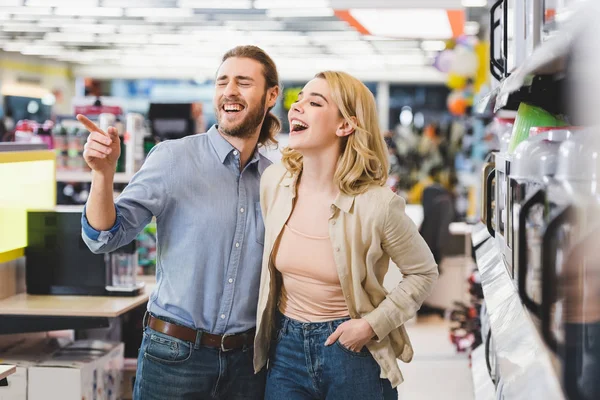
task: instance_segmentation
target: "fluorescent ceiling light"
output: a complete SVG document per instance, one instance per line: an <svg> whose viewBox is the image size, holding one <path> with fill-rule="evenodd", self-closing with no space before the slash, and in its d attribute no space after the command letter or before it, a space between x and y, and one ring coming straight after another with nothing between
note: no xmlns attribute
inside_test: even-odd
<svg viewBox="0 0 600 400"><path fill-rule="evenodd" d="M97 24L65 24L60 26L60 30L64 32L77 32L98 33L107 34L116 32L117 28L115 25Z"/></svg>
<svg viewBox="0 0 600 400"><path fill-rule="evenodd" d="M126 9L125 15L129 17L190 17L194 15L193 9L183 8L171 8L165 7L163 8L132 8Z"/></svg>
<svg viewBox="0 0 600 400"><path fill-rule="evenodd" d="M45 32L48 30L42 27L33 24L21 23L10 23L6 22L8 23L4 23L1 29L4 32Z"/></svg>
<svg viewBox="0 0 600 400"><path fill-rule="evenodd" d="M119 17L123 16L123 8L103 7L59 7L54 10L56 15L67 16L79 16L102 17Z"/></svg>
<svg viewBox="0 0 600 400"><path fill-rule="evenodd" d="M208 18L208 14L194 14L190 16L167 15L159 16L149 16L144 18L147 22L154 23L166 23L175 25L179 26L192 25L205 24Z"/></svg>
<svg viewBox="0 0 600 400"><path fill-rule="evenodd" d="M280 18L321 17L331 17L335 15L333 8L322 7L324 8L273 8L267 10L267 16L271 18Z"/></svg>
<svg viewBox="0 0 600 400"><path fill-rule="evenodd" d="M25 0L25 6L41 6L64 7L69 7L75 5L78 7L96 7L100 4L98 0L75 0L77 1L69 0Z"/></svg>
<svg viewBox="0 0 600 400"><path fill-rule="evenodd" d="M330 7L330 0L311 0L293 1L271 0L254 0L254 8L261 9L286 8L311 8L324 7L322 8Z"/></svg>
<svg viewBox="0 0 600 400"><path fill-rule="evenodd" d="M128 34L151 33L164 32L173 30L174 28L167 26L151 24L147 24L145 25L118 25L118 29L120 33Z"/></svg>
<svg viewBox="0 0 600 400"><path fill-rule="evenodd" d="M100 35L97 40L98 42L105 43L121 43L142 44L149 43L150 39L149 35L139 34L127 34L129 35L121 34L110 34L106 35Z"/></svg>
<svg viewBox="0 0 600 400"><path fill-rule="evenodd" d="M446 45L444 41L434 41L430 40L428 41L423 41L421 44L421 48L425 51L433 51L433 52L437 51L441 51L445 49Z"/></svg>
<svg viewBox="0 0 600 400"><path fill-rule="evenodd" d="M4 7L0 7L0 12L6 12L10 14L17 15L52 15L52 7Z"/></svg>
<svg viewBox="0 0 600 400"><path fill-rule="evenodd" d="M41 16L33 15L13 15L11 19L7 14L6 20L10 19L11 21L30 22L34 22L39 20ZM1 16L0 19L2 19Z"/></svg>
<svg viewBox="0 0 600 400"><path fill-rule="evenodd" d="M23 4L22 0L3 0L2 5L6 7L17 7L22 5Z"/></svg>
<svg viewBox="0 0 600 400"><path fill-rule="evenodd" d="M59 28L66 25L88 25L95 24L97 20L90 18L66 18L45 19L40 19L37 24L42 27L49 28Z"/></svg>
<svg viewBox="0 0 600 400"><path fill-rule="evenodd" d="M220 0L179 0L178 3L179 7L186 8L211 9L250 9L252 5L251 0L230 0L226 1Z"/></svg>
<svg viewBox="0 0 600 400"><path fill-rule="evenodd" d="M96 35L87 33L82 33L75 35L69 33L57 32L49 32L44 35L44 40L51 42L64 42L69 43L73 42L84 43L93 43L97 41Z"/></svg>
<svg viewBox="0 0 600 400"><path fill-rule="evenodd" d="M128 8L139 7L143 8L154 7L163 7L167 6L170 7L175 5L176 0L102 0L103 7L117 7Z"/></svg>
<svg viewBox="0 0 600 400"><path fill-rule="evenodd" d="M10 41L12 42L5 43L2 47L4 51L15 52L19 52L24 48L29 45L30 45L30 42L14 41Z"/></svg>
<svg viewBox="0 0 600 400"><path fill-rule="evenodd" d="M462 2L461 2L463 7L483 7L487 6L487 0L462 0Z"/></svg>
<svg viewBox="0 0 600 400"><path fill-rule="evenodd" d="M33 45L31 46L27 46L22 49L21 53L25 55L59 55L65 49L61 46L43 45Z"/></svg>
<svg viewBox="0 0 600 400"><path fill-rule="evenodd" d="M256 29L261 30L271 30L276 31L285 29L285 23L278 21L272 21L266 20L268 21L226 21L224 26L227 26L242 30L252 30Z"/></svg>
<svg viewBox="0 0 600 400"><path fill-rule="evenodd" d="M423 9L353 9L349 11L353 17L373 35L386 36L401 38L444 39L452 37L452 30L448 18L446 10Z"/></svg>
<svg viewBox="0 0 600 400"><path fill-rule="evenodd" d="M478 34L480 30L480 25L478 22L474 21L466 21L465 24L464 29L464 33L465 35L474 36Z"/></svg>

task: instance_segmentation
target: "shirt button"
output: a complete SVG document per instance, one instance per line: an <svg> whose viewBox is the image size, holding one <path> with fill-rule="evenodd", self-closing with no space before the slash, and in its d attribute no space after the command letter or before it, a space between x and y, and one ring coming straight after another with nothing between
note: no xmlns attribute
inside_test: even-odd
<svg viewBox="0 0 600 400"><path fill-rule="evenodd" d="M235 246L237 248L239 248L240 244L238 243L236 243Z"/></svg>
<svg viewBox="0 0 600 400"><path fill-rule="evenodd" d="M336 223L336 222L334 219L332 222L332 225L335 225Z"/></svg>
<svg viewBox="0 0 600 400"><path fill-rule="evenodd" d="M230 284L233 283L233 279L231 277L228 281Z"/></svg>
<svg viewBox="0 0 600 400"><path fill-rule="evenodd" d="M240 153L236 150L233 152L234 156L238 156L239 154Z"/></svg>
<svg viewBox="0 0 600 400"><path fill-rule="evenodd" d="M226 315L225 317L225 314L223 314L219 317L221 317L221 319L225 319Z"/></svg>
<svg viewBox="0 0 600 400"><path fill-rule="evenodd" d="M338 248L337 246L335 249L336 252L339 252L340 250L339 246Z"/></svg>
<svg viewBox="0 0 600 400"><path fill-rule="evenodd" d="M245 209L242 207L241 209L240 207L240 212L243 213L244 213Z"/></svg>

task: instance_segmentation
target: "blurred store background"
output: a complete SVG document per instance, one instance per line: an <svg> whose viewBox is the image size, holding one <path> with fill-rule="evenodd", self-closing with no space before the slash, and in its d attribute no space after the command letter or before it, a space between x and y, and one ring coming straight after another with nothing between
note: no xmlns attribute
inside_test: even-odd
<svg viewBox="0 0 600 400"><path fill-rule="evenodd" d="M375 97L391 165L388 186L408 201L407 213L415 221L440 265L440 281L409 329L415 348L415 361L401 365L406 381L400 388L400 399L600 399L599 265L592 252L597 241L600 176L598 41L600 14L596 0L178 0L0 0L0 364L19 366L8 387L0 384L0 399L67 399L47 392L47 376L36 382L27 378L27 369L42 365L51 370L52 354L91 338L121 344L97 349L105 376L102 398L130 398L142 317L156 270L156 226L152 221L132 245L107 261L123 263L123 276L110 276L111 283L132 295L116 305L96 304L93 295L106 294L105 259L94 258L79 242L79 216L89 194L91 174L81 156L88 133L74 116L83 113L102 127L117 126L124 146L117 168L115 197L126 185L158 142L203 132L216 122L213 110L214 77L223 53L239 44L255 44L269 52L279 68L283 92L274 111L284 122L278 148L261 149L276 163L288 136L287 111L304 84L319 70L344 70L363 80ZM41 257L24 257L37 234L73 244L60 254L49 252ZM385 281L392 288L402 277L392 267ZM102 273L96 276L80 265L96 265ZM90 294L74 306L66 297ZM83 360L71 368L85 370ZM75 276L91 273L87 282Z"/></svg>

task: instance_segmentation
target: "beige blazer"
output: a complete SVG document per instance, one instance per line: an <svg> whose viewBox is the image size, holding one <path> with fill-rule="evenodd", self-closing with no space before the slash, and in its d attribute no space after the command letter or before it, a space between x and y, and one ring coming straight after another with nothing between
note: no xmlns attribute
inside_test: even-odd
<svg viewBox="0 0 600 400"><path fill-rule="evenodd" d="M329 222L329 232L341 285L351 318L363 318L367 320L377 335L377 339L368 343L367 347L381 368L381 377L389 379L394 388L404 381L396 359L411 362L413 350L403 324L414 316L429 294L438 274L437 266L429 249L413 222L405 213L405 201L388 188L375 185L366 192L355 196L340 194L331 206L332 212ZM254 368L257 373L266 365L274 327L274 321L279 295L280 280L271 261L271 256L274 245L291 214L296 191L297 176L292 176L280 163L266 169L262 176L260 193L262 211L265 224L265 240L257 318L257 329L255 343ZM383 287L384 276L388 270L390 257L403 273L403 279L393 291L389 292Z"/></svg>

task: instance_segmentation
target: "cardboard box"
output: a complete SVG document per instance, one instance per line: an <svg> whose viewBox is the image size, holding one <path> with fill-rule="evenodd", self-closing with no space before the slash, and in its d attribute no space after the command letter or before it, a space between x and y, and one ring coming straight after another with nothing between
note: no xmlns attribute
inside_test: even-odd
<svg viewBox="0 0 600 400"><path fill-rule="evenodd" d="M120 398L120 388L122 376L124 347L122 343L109 343L98 341L78 341L56 353L52 357L29 368L28 400L116 400Z"/></svg>
<svg viewBox="0 0 600 400"><path fill-rule="evenodd" d="M14 343L11 347L7 348L0 356L0 364L4 364L17 365L16 373L10 376L8 380L8 386L0 387L0 400L23 400L27 399L28 382L28 374L29 368L50 357L55 352L66 345L69 341L43 338L45 339L29 339Z"/></svg>
<svg viewBox="0 0 600 400"><path fill-rule="evenodd" d="M133 392L135 384L136 373L137 369L137 359L125 359L122 377L121 390L121 400L133 400Z"/></svg>

